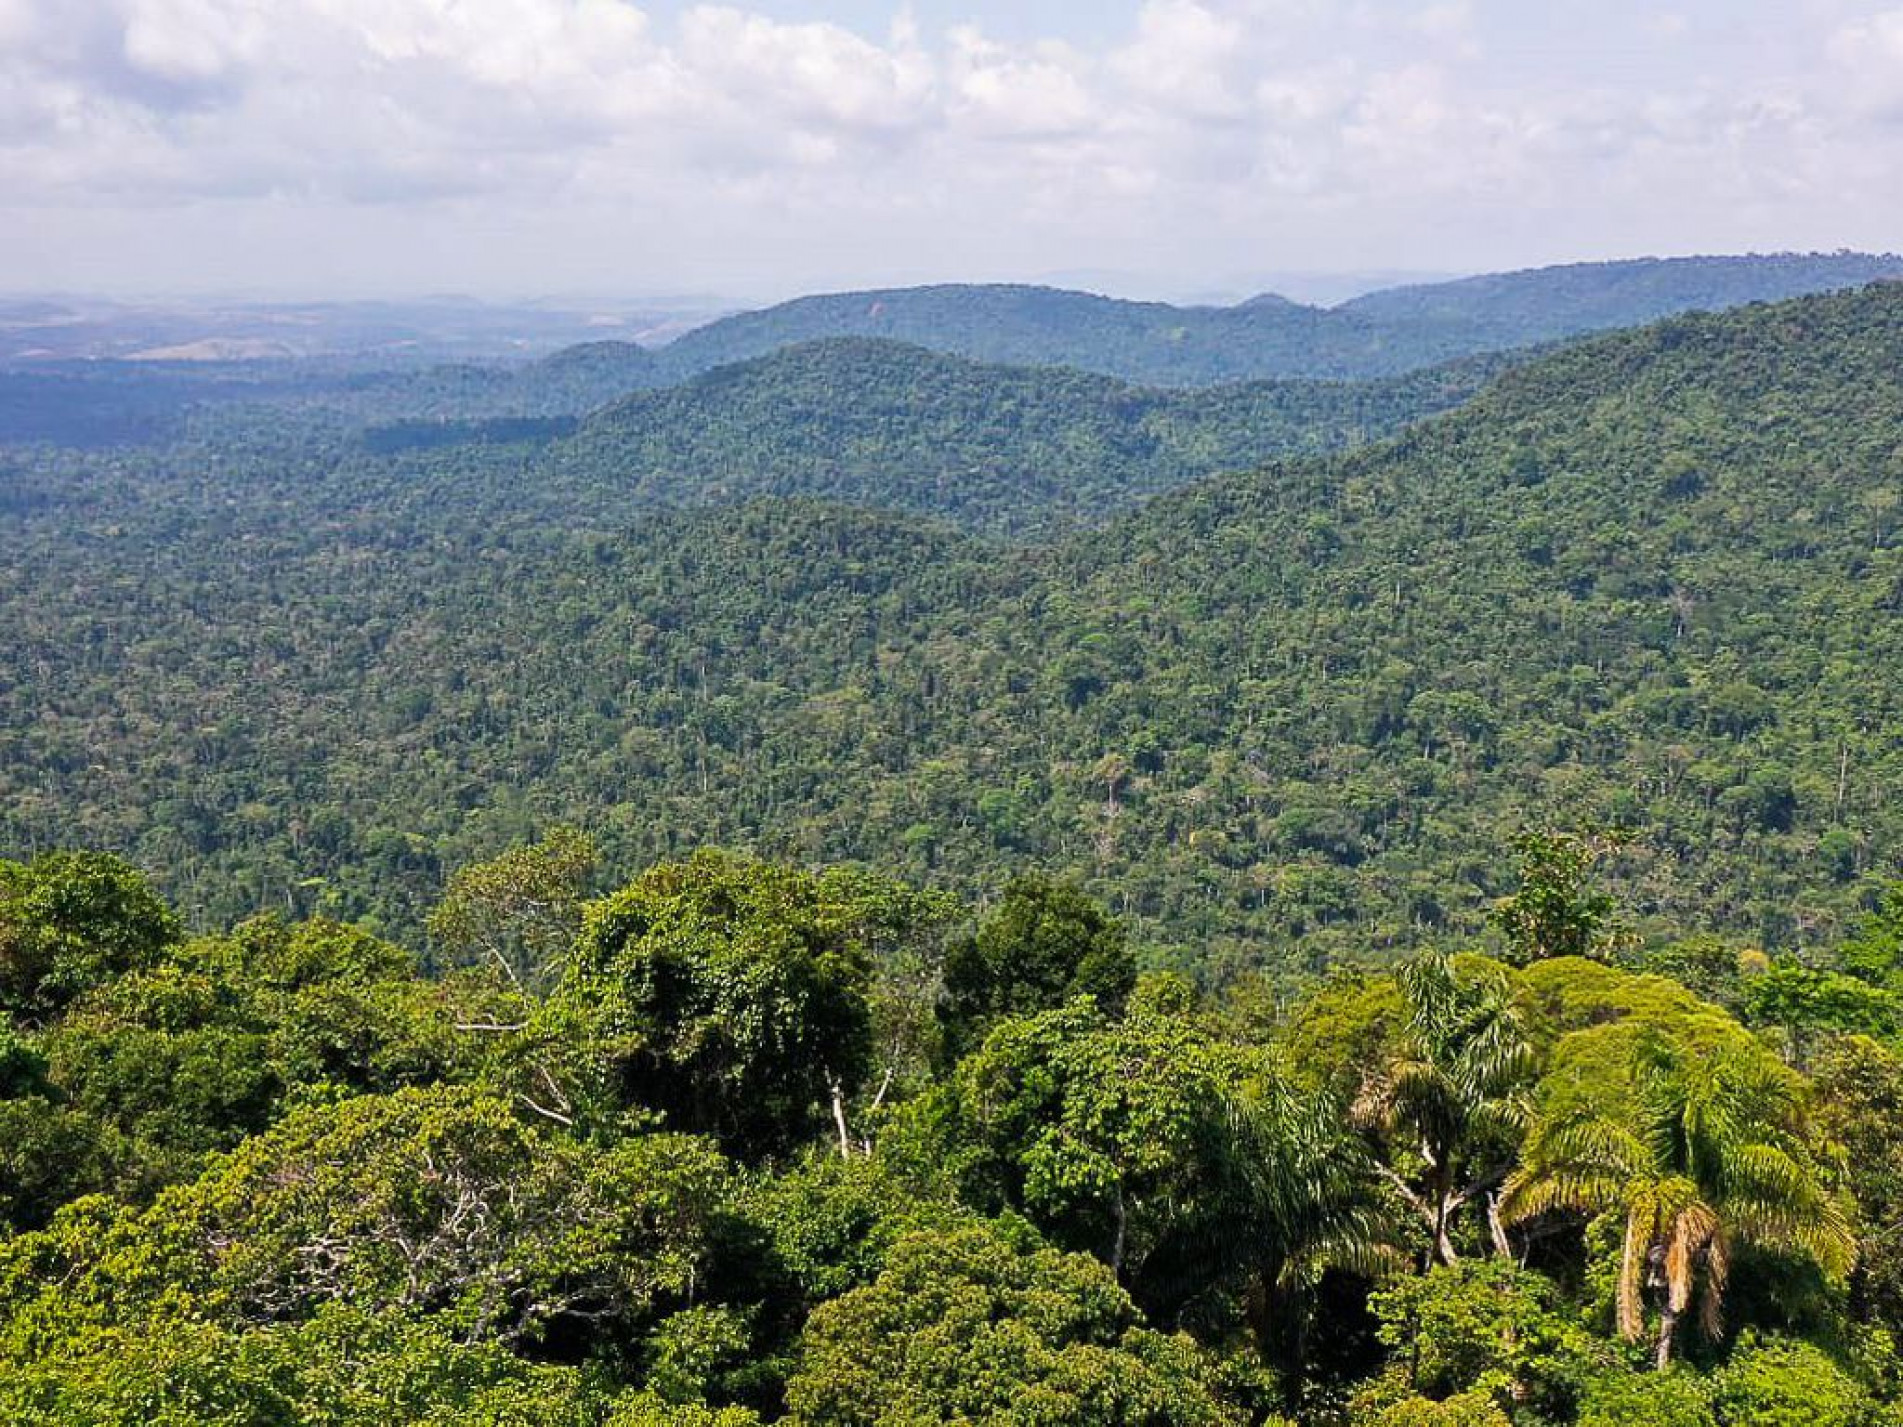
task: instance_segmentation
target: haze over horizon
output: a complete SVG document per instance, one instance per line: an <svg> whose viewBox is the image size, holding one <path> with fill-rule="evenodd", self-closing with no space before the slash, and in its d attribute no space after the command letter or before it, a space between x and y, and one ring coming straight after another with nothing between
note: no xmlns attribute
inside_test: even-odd
<svg viewBox="0 0 1903 1427"><path fill-rule="evenodd" d="M1635 255L1899 247L1903 145L1903 7L1832 0L1785 5L1566 1L1532 10L1500 0L1333 4L1310 0L1178 0L1013 7L996 0L750 0L739 6L563 0L0 0L0 256L11 290L267 294L308 299L456 291L494 299L553 293L708 293L757 301L818 289L1096 274L1127 295L1235 294L1271 274L1474 272Z"/></svg>

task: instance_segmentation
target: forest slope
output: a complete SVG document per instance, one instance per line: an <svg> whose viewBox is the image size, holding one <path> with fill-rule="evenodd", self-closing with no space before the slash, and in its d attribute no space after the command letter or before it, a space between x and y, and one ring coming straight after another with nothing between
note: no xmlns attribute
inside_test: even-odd
<svg viewBox="0 0 1903 1427"><path fill-rule="evenodd" d="M596 414L550 456L559 480L591 484L618 499L663 506L722 504L759 496L802 496L944 516L968 528L1003 534L1090 521L1110 509L1217 472L1250 467L1272 455L1321 452L1363 443L1468 399L1506 361L1482 357L1402 378L1367 383L1259 382L1188 392L1143 387L1064 369L984 365L884 340L840 338L797 346L697 377L678 387L632 396Z"/></svg>
<svg viewBox="0 0 1903 1427"><path fill-rule="evenodd" d="M1720 311L1757 302L1776 301L1903 277L1903 257L1839 253L1718 256L1583 263L1386 289L1344 303L1340 310L1385 324L1427 327L1443 324L1507 347L1582 332L1632 326L1689 311Z"/></svg>

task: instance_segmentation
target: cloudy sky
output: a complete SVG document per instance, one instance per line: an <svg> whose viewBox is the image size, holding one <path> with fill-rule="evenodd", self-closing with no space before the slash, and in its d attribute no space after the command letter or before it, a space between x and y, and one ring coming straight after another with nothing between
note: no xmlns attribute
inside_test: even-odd
<svg viewBox="0 0 1903 1427"><path fill-rule="evenodd" d="M0 0L0 287L132 291L245 290L316 296L458 290L493 295L707 291L754 296L881 282L1106 274L1101 284L1218 290L1267 272L1360 270L1470 271L1603 256L1674 252L1903 246L1903 7L1839 0L1139 0L747 0L734 6L619 0Z"/></svg>

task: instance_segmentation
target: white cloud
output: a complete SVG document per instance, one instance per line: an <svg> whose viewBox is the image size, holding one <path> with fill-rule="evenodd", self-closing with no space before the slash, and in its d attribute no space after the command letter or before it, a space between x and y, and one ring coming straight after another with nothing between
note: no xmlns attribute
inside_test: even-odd
<svg viewBox="0 0 1903 1427"><path fill-rule="evenodd" d="M35 11L34 0L0 0L0 47L13 47L24 43L33 31Z"/></svg>
<svg viewBox="0 0 1903 1427"><path fill-rule="evenodd" d="M126 9L123 47L126 58L134 68L164 80L190 84L218 81L257 61L267 37L260 5L220 0L133 0Z"/></svg>
<svg viewBox="0 0 1903 1427"><path fill-rule="evenodd" d="M992 138L1072 138L1085 135L1102 124L1104 115L1092 89L1085 58L1062 45L1050 44L1022 53L991 41L974 27L960 26L949 37L946 77L952 108L949 120L968 124L976 135Z"/></svg>
<svg viewBox="0 0 1903 1427"><path fill-rule="evenodd" d="M1412 26L1423 34L1439 37L1463 36L1471 30L1475 19L1473 7L1469 0L1448 0L1448 3L1431 4L1419 11L1412 19Z"/></svg>
<svg viewBox="0 0 1903 1427"><path fill-rule="evenodd" d="M1840 57L1854 64L1869 62L1903 66L1903 10L1892 10L1848 22L1838 31L1832 46Z"/></svg>
<svg viewBox="0 0 1903 1427"><path fill-rule="evenodd" d="M707 7L689 11L681 26L678 57L706 94L758 108L762 116L841 135L903 132L926 123L934 100L935 78L933 62L911 42L884 47L831 24L784 24L734 9Z"/></svg>
<svg viewBox="0 0 1903 1427"><path fill-rule="evenodd" d="M1903 116L1903 8L1858 18L1841 26L1832 38L1831 53L1838 64L1844 81L1846 98L1861 109L1892 120Z"/></svg>
<svg viewBox="0 0 1903 1427"><path fill-rule="evenodd" d="M1146 0L1138 14L1134 38L1111 59L1112 70L1137 95L1170 110L1211 117L1236 115L1242 105L1233 80L1246 55L1244 23L1240 19L1194 0Z"/></svg>

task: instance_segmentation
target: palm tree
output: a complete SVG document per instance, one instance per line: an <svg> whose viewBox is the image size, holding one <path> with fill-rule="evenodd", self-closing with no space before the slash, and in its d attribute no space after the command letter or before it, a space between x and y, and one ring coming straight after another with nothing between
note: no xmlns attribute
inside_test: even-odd
<svg viewBox="0 0 1903 1427"><path fill-rule="evenodd" d="M1243 1102L1241 1124L1244 1216L1239 1225L1241 1241L1224 1246L1229 1256L1249 1264L1243 1305L1260 1353L1279 1370L1293 1407L1300 1388L1313 1307L1313 1293L1325 1271L1333 1268L1376 1278L1398 1267L1396 1254L1382 1233L1378 1192L1365 1145L1346 1124L1333 1097L1296 1090L1289 1076L1275 1075L1255 1084Z"/></svg>
<svg viewBox="0 0 1903 1427"><path fill-rule="evenodd" d="M1508 1175L1527 1112L1526 1092L1535 1063L1503 974L1459 974L1445 954L1427 953L1402 968L1399 977L1407 1017L1398 1053L1380 1066L1364 1085L1355 1108L1356 1119L1388 1141L1389 1159L1420 1166L1406 1175L1392 1163L1376 1162L1376 1170L1418 1217L1429 1236L1429 1262L1448 1265L1458 1261L1452 1233L1457 1216L1472 1202L1485 1198L1496 1251L1505 1252L1504 1231L1493 1213L1494 1195Z"/></svg>
<svg viewBox="0 0 1903 1427"><path fill-rule="evenodd" d="M1603 1106L1576 1109L1536 1125L1504 1194L1503 1217L1515 1222L1555 1210L1619 1215L1625 1224L1617 1287L1617 1327L1627 1342L1641 1339L1648 1289L1660 1306L1654 1361L1661 1370L1670 1364L1680 1322L1696 1298L1700 1328L1709 1339L1722 1332L1724 1299L1734 1254L1741 1243L1804 1254L1834 1279L1849 1273L1856 1244L1842 1202L1801 1136L1795 1083L1784 1069L1749 1051L1686 1048L1656 1037L1639 1048L1636 1091L1628 1114L1609 1113Z"/></svg>

